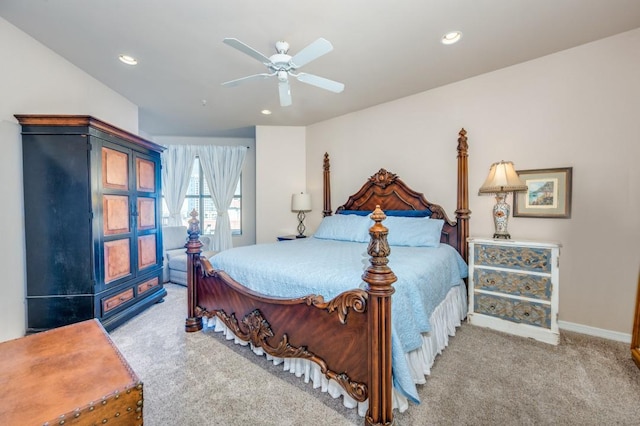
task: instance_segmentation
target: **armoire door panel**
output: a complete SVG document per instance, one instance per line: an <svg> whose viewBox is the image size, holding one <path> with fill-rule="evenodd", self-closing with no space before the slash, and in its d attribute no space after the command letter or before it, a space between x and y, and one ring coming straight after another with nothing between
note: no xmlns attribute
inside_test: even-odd
<svg viewBox="0 0 640 426"><path fill-rule="evenodd" d="M155 162L141 158L136 158L136 174L137 190L143 192L155 192L155 177L156 179Z"/></svg>
<svg viewBox="0 0 640 426"><path fill-rule="evenodd" d="M150 266L157 265L156 237L155 233L150 235L138 236L138 269L141 270Z"/></svg>
<svg viewBox="0 0 640 426"><path fill-rule="evenodd" d="M105 195L103 197L103 221L104 235L110 235L126 233L130 232L130 221L129 196Z"/></svg>
<svg viewBox="0 0 640 426"><path fill-rule="evenodd" d="M137 226L138 230L143 230L154 229L156 226L156 201L154 198L142 197L138 197L137 202L138 217Z"/></svg>
<svg viewBox="0 0 640 426"><path fill-rule="evenodd" d="M130 247L130 242L129 238L122 239L104 242L105 283L108 283L131 274L130 256L131 252Z"/></svg>
<svg viewBox="0 0 640 426"><path fill-rule="evenodd" d="M104 188L109 189L113 189L128 190L128 181L129 177L128 173L129 165L129 156L125 153L110 148L102 147L102 183Z"/></svg>

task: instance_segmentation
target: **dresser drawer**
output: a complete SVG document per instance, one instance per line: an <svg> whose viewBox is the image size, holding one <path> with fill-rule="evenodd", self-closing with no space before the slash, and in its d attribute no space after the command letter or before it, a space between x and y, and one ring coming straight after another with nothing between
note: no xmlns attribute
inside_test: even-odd
<svg viewBox="0 0 640 426"><path fill-rule="evenodd" d="M478 290L485 290L538 299L546 301L550 301L552 292L552 284L550 276L544 276L513 272L476 268L473 273L474 288Z"/></svg>
<svg viewBox="0 0 640 426"><path fill-rule="evenodd" d="M551 328L551 306L539 303L517 299L502 297L479 293L474 293L474 312L499 318L516 323L526 324L546 328Z"/></svg>
<svg viewBox="0 0 640 426"><path fill-rule="evenodd" d="M552 253L551 249L501 245L477 244L474 251L474 264L479 265L509 268L535 272L550 273L552 266Z"/></svg>
<svg viewBox="0 0 640 426"><path fill-rule="evenodd" d="M103 309L103 313L105 314L130 300L134 298L133 288L130 288L109 298L103 299L102 303Z"/></svg>
<svg viewBox="0 0 640 426"><path fill-rule="evenodd" d="M159 284L159 279L160 278L156 277L154 278L146 281L138 285L138 289L137 294L140 295L149 290L150 290L155 287Z"/></svg>

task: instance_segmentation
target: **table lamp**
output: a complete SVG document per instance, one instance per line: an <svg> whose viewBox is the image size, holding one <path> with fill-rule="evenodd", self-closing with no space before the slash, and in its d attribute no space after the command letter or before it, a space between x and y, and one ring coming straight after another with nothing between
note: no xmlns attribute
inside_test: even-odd
<svg viewBox="0 0 640 426"><path fill-rule="evenodd" d="M295 238L305 238L304 232L306 228L304 227L305 212L311 211L311 198L310 194L301 193L297 194L297 193L292 195L291 208L292 211L297 211L298 213L297 217L299 223L297 227L298 234Z"/></svg>
<svg viewBox="0 0 640 426"><path fill-rule="evenodd" d="M510 207L505 200L508 192L522 191L526 191L527 187L517 174L511 161L502 161L492 164L487 178L479 190L479 194L490 193L495 194L496 203L493 209L493 216L495 228L495 232L492 238L499 238L510 239L510 235L507 230L508 219L510 212Z"/></svg>

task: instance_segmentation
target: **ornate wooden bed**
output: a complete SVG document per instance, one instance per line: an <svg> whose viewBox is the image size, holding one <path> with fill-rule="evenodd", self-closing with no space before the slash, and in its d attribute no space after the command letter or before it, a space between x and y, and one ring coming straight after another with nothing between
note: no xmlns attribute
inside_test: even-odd
<svg viewBox="0 0 640 426"><path fill-rule="evenodd" d="M390 250L387 240L387 231L382 222L385 218L380 206L385 210L432 210L432 218L444 219L441 241L454 247L467 260L468 223L470 212L468 208L467 145L466 130L459 131L457 150L458 173L456 221L450 220L441 206L429 202L423 195L411 189L394 174L382 169L371 177L358 192L351 196L338 210L375 210L371 217L375 222L369 232L371 238L367 250L371 261L362 277L353 277L355 288L327 301L321 296L313 295L292 299L273 298L254 292L235 281L223 271L214 270L208 260L200 257L202 245L199 241L199 224L194 212L188 231L189 239L186 245L188 257L188 315L185 326L187 332L202 330L202 317L214 317L222 322L239 338L261 348L269 355L281 358L303 358L316 362L326 377L339 383L351 397L358 401L364 401L368 398L369 407L365 417L365 425L389 425L393 423L391 351L391 297L394 292L395 275L387 265ZM329 158L325 153L324 166L324 216L331 215ZM368 284L366 290L357 288L362 279Z"/></svg>

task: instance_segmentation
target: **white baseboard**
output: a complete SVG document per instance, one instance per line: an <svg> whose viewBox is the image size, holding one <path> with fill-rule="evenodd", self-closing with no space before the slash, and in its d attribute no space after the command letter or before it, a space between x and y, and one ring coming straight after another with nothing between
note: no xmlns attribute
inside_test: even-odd
<svg viewBox="0 0 640 426"><path fill-rule="evenodd" d="M631 344L631 334L624 333L592 327L560 320L558 323L559 328L565 330L579 333L597 337L605 338L611 340L628 343Z"/></svg>

